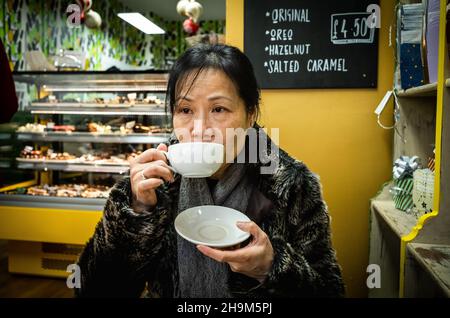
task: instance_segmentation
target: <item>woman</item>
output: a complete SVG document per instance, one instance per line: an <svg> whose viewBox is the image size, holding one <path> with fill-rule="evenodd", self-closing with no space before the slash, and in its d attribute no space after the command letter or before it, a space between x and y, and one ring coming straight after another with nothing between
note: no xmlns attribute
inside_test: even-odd
<svg viewBox="0 0 450 318"><path fill-rule="evenodd" d="M81 274L81 288L76 291L77 296L112 296L137 297L142 295L158 297L214 297L307 296L332 297L343 296L344 290L340 271L330 239L329 218L318 179L303 163L296 161L266 138L269 148L259 144L259 149L272 149L266 155L277 163L277 167L270 173L261 174L261 168L267 165L267 161L245 162L225 162L211 178L189 179L172 173L163 151L167 151L167 145L162 144L141 154L131 165L130 176L115 185L106 204L103 217L79 259ZM259 112L259 91L251 64L247 57L236 48L223 45L202 45L187 50L175 64L170 74L167 97L173 120L174 134L169 143L196 141L224 143L226 155L232 158L250 150L250 134L229 135L226 130L231 128L247 132L253 127L260 136L267 137L255 123ZM252 221L236 224L240 229L251 234L249 242L233 250L222 250L191 244L176 234L173 223L178 213L190 207L211 204L230 207L246 213Z"/></svg>

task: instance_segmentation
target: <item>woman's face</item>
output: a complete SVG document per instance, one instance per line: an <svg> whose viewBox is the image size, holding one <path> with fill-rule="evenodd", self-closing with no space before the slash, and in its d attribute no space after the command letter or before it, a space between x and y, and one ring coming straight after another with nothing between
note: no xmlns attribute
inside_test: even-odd
<svg viewBox="0 0 450 318"><path fill-rule="evenodd" d="M180 142L192 142L197 141L222 143L225 147L226 158L235 158L242 148L245 142L245 133L246 129L252 126L254 120L253 115L247 114L245 105L232 81L221 70L210 69L202 71L197 77L193 85L191 85L195 72L188 75L182 87L177 87L176 99L173 116L173 124L176 136ZM232 128L235 134L227 133L227 129Z"/></svg>

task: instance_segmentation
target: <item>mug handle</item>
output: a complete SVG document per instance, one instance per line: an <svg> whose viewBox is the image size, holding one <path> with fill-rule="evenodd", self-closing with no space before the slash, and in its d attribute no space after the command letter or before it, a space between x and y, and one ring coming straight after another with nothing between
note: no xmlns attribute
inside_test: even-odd
<svg viewBox="0 0 450 318"><path fill-rule="evenodd" d="M158 150L160 151L164 154L168 163L168 168L174 173L178 173L178 172L175 168L171 166L169 158L169 156L168 152L162 150Z"/></svg>

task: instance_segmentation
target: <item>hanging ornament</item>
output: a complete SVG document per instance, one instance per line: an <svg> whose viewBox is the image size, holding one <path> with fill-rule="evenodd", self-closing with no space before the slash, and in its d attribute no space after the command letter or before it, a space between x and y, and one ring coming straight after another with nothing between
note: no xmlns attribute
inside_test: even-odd
<svg viewBox="0 0 450 318"><path fill-rule="evenodd" d="M197 23L198 20L203 12L203 8L202 5L194 0L190 1L189 1L185 8L185 12L188 17L192 18L195 23Z"/></svg>
<svg viewBox="0 0 450 318"><path fill-rule="evenodd" d="M98 13L91 9L86 14L85 21L85 25L89 28L93 29L98 28L101 26L102 22L101 16Z"/></svg>
<svg viewBox="0 0 450 318"><path fill-rule="evenodd" d="M92 4L91 0L76 0L77 3L80 8L80 19L82 23L84 23L86 16L86 12L89 11L92 5Z"/></svg>
<svg viewBox="0 0 450 318"><path fill-rule="evenodd" d="M92 0L76 0L77 3L80 8L80 21L85 24L88 28L99 28L101 25L102 21L101 17L98 13L93 10L91 10L92 4Z"/></svg>
<svg viewBox="0 0 450 318"><path fill-rule="evenodd" d="M198 2L194 0L180 0L177 4L177 5L176 9L179 14L193 19L194 22L197 23L200 17L203 12L203 6Z"/></svg>
<svg viewBox="0 0 450 318"><path fill-rule="evenodd" d="M183 16L187 16L186 13L186 7L189 2L189 0L179 0L177 4L176 9L178 13L179 14Z"/></svg>
<svg viewBox="0 0 450 318"><path fill-rule="evenodd" d="M194 22L193 18L187 18L183 23L183 28L185 32L192 36L196 34L199 28L199 26L198 24Z"/></svg>

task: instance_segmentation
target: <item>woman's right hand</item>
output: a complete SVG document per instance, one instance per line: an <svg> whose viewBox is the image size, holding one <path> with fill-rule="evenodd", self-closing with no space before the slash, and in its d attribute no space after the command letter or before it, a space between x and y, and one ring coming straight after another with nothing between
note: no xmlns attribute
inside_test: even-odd
<svg viewBox="0 0 450 318"><path fill-rule="evenodd" d="M130 163L130 179L133 198L133 209L137 212L144 210L153 209L157 203L157 199L155 189L164 183L164 181L173 182L173 173L168 166L167 158L163 152L167 152L167 146L164 144L160 144L156 149L152 148L145 151Z"/></svg>

